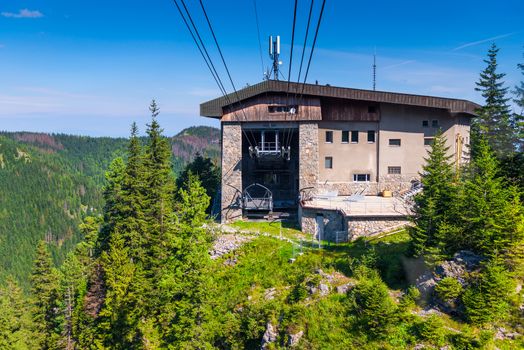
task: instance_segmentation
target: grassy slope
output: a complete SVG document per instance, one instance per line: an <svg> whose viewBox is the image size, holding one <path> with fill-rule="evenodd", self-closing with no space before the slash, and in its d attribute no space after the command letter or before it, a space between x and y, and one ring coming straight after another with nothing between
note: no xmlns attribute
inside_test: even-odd
<svg viewBox="0 0 524 350"><path fill-rule="evenodd" d="M212 274L213 286L209 311L215 323L210 325L217 344L228 344L232 349L257 348L268 321L279 325L279 344L286 344L287 334L305 331L299 348L308 349L376 349L380 348L391 349L413 348L417 344L425 344L431 348L436 345L418 334L417 329L424 319L413 314L418 308L414 306L392 325L391 333L385 339L374 339L354 328L355 316L350 313L348 296L332 293L326 297L311 296L311 300L291 301L290 294L303 280L314 279L319 268L328 273L341 273L348 278L353 278L351 266L359 263L363 256L374 256L382 277L391 289L391 293L407 287L401 260L406 249L409 237L405 232L382 238L328 246L324 244L324 249L307 248L304 242L303 254L297 254L297 247L304 236L292 228L284 228L281 235L291 239L294 243L279 239L281 231L278 223L251 223L239 222L232 225L242 230L268 233L274 237L260 236L237 251L215 261ZM479 330L470 328L460 322L443 315L439 316L442 322L445 342L459 344L459 338L454 330L462 332L462 337L470 341L479 335ZM510 341L489 342L485 348L517 349L524 344ZM276 288L275 299L267 300L265 295L270 288ZM236 258L236 264L230 267L226 262ZM293 264L288 261L291 257L297 258ZM455 344L455 348L466 348Z"/></svg>

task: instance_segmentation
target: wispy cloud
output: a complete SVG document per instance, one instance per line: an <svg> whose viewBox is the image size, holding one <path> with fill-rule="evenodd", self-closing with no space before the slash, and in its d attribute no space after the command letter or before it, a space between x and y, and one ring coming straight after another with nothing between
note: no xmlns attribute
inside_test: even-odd
<svg viewBox="0 0 524 350"><path fill-rule="evenodd" d="M41 12L37 10L21 9L18 13L8 12L1 12L2 17L13 18L40 18L44 16Z"/></svg>
<svg viewBox="0 0 524 350"><path fill-rule="evenodd" d="M414 63L417 61L415 60L406 60L401 62L389 65L386 66L379 69L389 69L405 65L409 64Z"/></svg>
<svg viewBox="0 0 524 350"><path fill-rule="evenodd" d="M510 32L512 33L508 33L488 38L463 44L459 46L452 49L451 51L455 51L463 49L467 47L469 47L500 39L508 37L512 35L516 34L516 32Z"/></svg>

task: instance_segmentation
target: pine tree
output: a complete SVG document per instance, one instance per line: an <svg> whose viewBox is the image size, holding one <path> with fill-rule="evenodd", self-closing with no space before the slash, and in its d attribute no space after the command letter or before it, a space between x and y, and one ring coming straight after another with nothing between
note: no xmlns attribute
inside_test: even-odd
<svg viewBox="0 0 524 350"><path fill-rule="evenodd" d="M37 348L38 344L33 336L32 331L34 327L27 299L18 285L13 279L9 278L6 283L5 287L0 287L0 310L2 310L0 314L0 349L27 350L31 350Z"/></svg>
<svg viewBox="0 0 524 350"><path fill-rule="evenodd" d="M165 291L163 295L166 312L163 317L168 318L170 326L164 340L178 348L205 348L210 346L206 341L202 328L205 320L205 314L203 309L208 293L208 271L210 262L209 251L211 240L209 233L203 226L207 217L205 210L210 202L199 180L191 174L187 181L179 191L179 200L176 211L177 221L175 229L172 233L173 246L170 255L164 264L166 267L162 282Z"/></svg>
<svg viewBox="0 0 524 350"><path fill-rule="evenodd" d="M40 343L41 349L54 349L58 347L58 343L60 336L60 324L61 324L59 308L59 297L60 299L58 274L52 263L51 256L46 243L42 241L38 244L33 270L31 277L31 291L33 310L33 320L35 328L34 332Z"/></svg>
<svg viewBox="0 0 524 350"><path fill-rule="evenodd" d="M520 107L520 111L515 114L515 119L517 131L518 143L518 149L521 153L524 152L524 80L521 80L519 84L515 86L515 90L513 92L515 96L514 102ZM518 64L518 67L521 71L521 73L524 77L524 64Z"/></svg>
<svg viewBox="0 0 524 350"><path fill-rule="evenodd" d="M465 291L462 298L465 308L466 315L469 321L475 324L480 325L491 323L507 318L509 314L511 297L515 290L514 283L509 273L500 259L496 258L488 261L479 275L473 280L473 284Z"/></svg>
<svg viewBox="0 0 524 350"><path fill-rule="evenodd" d="M524 236L523 213L522 205L519 200L519 193L515 187L507 184L498 174L499 170L499 163L485 140L479 139L477 153L473 160L471 178L466 179L463 200L463 208L459 224L464 228L462 248L471 249L483 255L491 256L510 253L513 249L521 244Z"/></svg>
<svg viewBox="0 0 524 350"><path fill-rule="evenodd" d="M152 121L147 127L147 131L148 139L145 154L145 165L147 194L144 200L146 204L146 213L148 220L148 227L149 243L153 249L150 252L153 260L165 258L166 251L162 243L165 239L165 235L170 224L172 224L173 204L175 193L175 181L171 164L171 153L168 140L162 136L162 130L156 118L159 114L159 110L154 99L149 107L152 117Z"/></svg>
<svg viewBox="0 0 524 350"><path fill-rule="evenodd" d="M480 74L480 78L475 89L476 91L480 91L485 100L485 104L477 110L478 117L473 120L472 131L472 149L473 155L476 151L477 140L481 137L485 137L492 148L498 157L502 158L509 155L514 152L516 143L515 122L514 117L511 112L508 102L510 100L507 96L508 88L504 86L503 80L505 73L497 73L497 55L499 50L494 43L488 51L488 59L483 61L488 65Z"/></svg>
<svg viewBox="0 0 524 350"><path fill-rule="evenodd" d="M415 197L415 204L412 219L415 225L410 231L411 239L411 250L414 256L418 256L428 253L438 255L442 253L444 237L439 234L439 230L445 225L453 221L458 213L456 208L458 196L458 190L456 184L454 184L454 173L448 153L449 147L445 145L446 140L442 134L438 133L435 137L424 166L421 176L421 180L423 187L423 191Z"/></svg>
<svg viewBox="0 0 524 350"><path fill-rule="evenodd" d="M220 185L221 177L220 168L214 164L210 158L204 157L199 153L197 153L193 161L187 164L183 171L178 177L176 181L177 187L181 187L187 182L190 173L197 176L201 182L207 194L211 199L210 205L205 212L210 213L211 209L211 204L217 195L217 191Z"/></svg>

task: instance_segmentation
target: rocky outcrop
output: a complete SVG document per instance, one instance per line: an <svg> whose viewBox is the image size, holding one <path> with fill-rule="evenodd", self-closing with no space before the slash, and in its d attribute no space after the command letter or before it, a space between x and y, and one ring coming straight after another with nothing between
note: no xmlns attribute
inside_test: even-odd
<svg viewBox="0 0 524 350"><path fill-rule="evenodd" d="M275 342L277 340L278 334L277 330L275 326L273 326L271 322L267 322L266 329L262 338L261 347L261 349L268 349L270 345L271 344Z"/></svg>
<svg viewBox="0 0 524 350"><path fill-rule="evenodd" d="M293 334L289 334L288 337L288 341L287 345L289 348L293 348L297 346L304 333L303 331L299 331L299 332Z"/></svg>
<svg viewBox="0 0 524 350"><path fill-rule="evenodd" d="M455 279L460 282L463 287L467 284L466 276L478 268L483 258L469 251L459 251L454 256L452 260L446 261L436 266L433 270L425 272L416 279L415 285L421 294L421 299L431 304L439 303L434 297L435 286L445 277L450 277Z"/></svg>

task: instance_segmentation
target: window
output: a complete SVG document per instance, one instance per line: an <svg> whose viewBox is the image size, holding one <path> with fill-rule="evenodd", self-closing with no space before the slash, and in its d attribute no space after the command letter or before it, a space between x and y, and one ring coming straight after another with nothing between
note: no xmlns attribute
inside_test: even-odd
<svg viewBox="0 0 524 350"><path fill-rule="evenodd" d="M331 157L325 157L325 168L328 169L332 169L333 167L333 158Z"/></svg>
<svg viewBox="0 0 524 350"><path fill-rule="evenodd" d="M349 143L349 131L342 131L342 137L341 142L344 143Z"/></svg>
<svg viewBox="0 0 524 350"><path fill-rule="evenodd" d="M423 120L422 122L422 126L425 127L429 127L429 121L427 120Z"/></svg>
<svg viewBox="0 0 524 350"><path fill-rule="evenodd" d="M373 130L369 130L367 133L367 139L368 143L374 143L375 141L375 131Z"/></svg>
<svg viewBox="0 0 524 350"><path fill-rule="evenodd" d="M388 166L388 174L401 174L401 167L399 166Z"/></svg>
<svg viewBox="0 0 524 350"><path fill-rule="evenodd" d="M373 114L377 112L377 110L375 106L368 106L368 113Z"/></svg>
<svg viewBox="0 0 524 350"><path fill-rule="evenodd" d="M332 143L333 141L333 131L326 131L325 136L325 142L328 143Z"/></svg>
<svg viewBox="0 0 524 350"><path fill-rule="evenodd" d="M298 105L275 105L271 106L268 106L268 112L271 113L287 113L294 114L298 113Z"/></svg>
<svg viewBox="0 0 524 350"><path fill-rule="evenodd" d="M433 143L434 138L430 137L426 138L424 138L424 146L431 146Z"/></svg>
<svg viewBox="0 0 524 350"><path fill-rule="evenodd" d="M437 120L432 120L432 127L437 128L435 127L439 127L439 121Z"/></svg>
<svg viewBox="0 0 524 350"><path fill-rule="evenodd" d="M358 135L358 131L351 131L351 143L358 143L359 139Z"/></svg>
<svg viewBox="0 0 524 350"><path fill-rule="evenodd" d="M369 182L370 180L370 174L354 174L353 177L353 181L356 182Z"/></svg>
<svg viewBox="0 0 524 350"><path fill-rule="evenodd" d="M401 139L389 139L389 146L401 146Z"/></svg>

